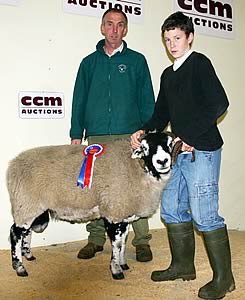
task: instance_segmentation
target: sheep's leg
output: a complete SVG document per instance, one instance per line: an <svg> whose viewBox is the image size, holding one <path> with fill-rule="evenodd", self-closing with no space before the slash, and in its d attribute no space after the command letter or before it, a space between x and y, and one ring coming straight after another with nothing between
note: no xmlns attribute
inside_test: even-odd
<svg viewBox="0 0 245 300"><path fill-rule="evenodd" d="M14 223L11 228L10 231L11 250L12 264L12 265L18 276L28 276L28 274L23 264L22 259L22 246L23 234L24 234L29 230L22 227L19 227Z"/></svg>
<svg viewBox="0 0 245 300"><path fill-rule="evenodd" d="M107 233L110 238L112 246L112 251L110 267L112 273L112 277L115 279L124 279L123 269L124 270L130 269L129 268L126 262L126 257L125 252L126 246L126 242L128 231L128 223L124 222L118 223L110 223L109 221L105 220L105 226Z"/></svg>
<svg viewBox="0 0 245 300"><path fill-rule="evenodd" d="M31 228L23 232L22 241L21 252L23 257L24 256L29 261L37 259L32 255L30 244L31 244L31 240L32 232Z"/></svg>
<svg viewBox="0 0 245 300"><path fill-rule="evenodd" d="M126 226L123 226L123 230L126 229L124 230L126 231L121 231L121 245L119 261L120 259L120 265L123 270L128 270L129 268L128 264L127 266L126 251L126 245L128 234L129 228L129 224L125 222L126 223L122 223Z"/></svg>

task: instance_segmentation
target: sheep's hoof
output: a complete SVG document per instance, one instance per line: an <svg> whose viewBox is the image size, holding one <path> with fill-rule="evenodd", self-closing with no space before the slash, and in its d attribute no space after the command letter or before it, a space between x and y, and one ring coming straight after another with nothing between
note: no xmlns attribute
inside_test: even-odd
<svg viewBox="0 0 245 300"><path fill-rule="evenodd" d="M124 279L125 278L123 273L121 272L122 273L112 274L113 279L118 280Z"/></svg>
<svg viewBox="0 0 245 300"><path fill-rule="evenodd" d="M32 257L26 257L27 260L32 261L30 260L35 260L37 258L34 256L30 256Z"/></svg>
<svg viewBox="0 0 245 300"><path fill-rule="evenodd" d="M26 270L22 272L17 272L17 275L21 277L27 277L28 275L27 271Z"/></svg>
<svg viewBox="0 0 245 300"><path fill-rule="evenodd" d="M29 261L37 260L36 259L36 257L32 255L33 256L25 256L25 258Z"/></svg>
<svg viewBox="0 0 245 300"><path fill-rule="evenodd" d="M129 270L129 266L126 264L122 265L120 265L123 271L124 270Z"/></svg>
<svg viewBox="0 0 245 300"><path fill-rule="evenodd" d="M27 277L28 275L28 273L24 267L25 266L21 266L17 268L16 271L17 275L21 277Z"/></svg>

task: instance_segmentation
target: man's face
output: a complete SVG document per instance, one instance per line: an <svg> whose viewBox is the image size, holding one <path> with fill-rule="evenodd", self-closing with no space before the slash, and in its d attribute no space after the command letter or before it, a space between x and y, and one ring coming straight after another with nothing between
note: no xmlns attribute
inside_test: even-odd
<svg viewBox="0 0 245 300"><path fill-rule="evenodd" d="M182 57L190 48L191 43L193 40L193 35L191 32L188 37L186 35L184 31L178 28L175 28L175 29L167 31L164 32L164 41L168 51L171 56L176 59Z"/></svg>
<svg viewBox="0 0 245 300"><path fill-rule="evenodd" d="M106 43L110 44L113 48L116 48L120 46L122 42L123 37L125 37L127 33L127 25L124 16L120 13L111 12L107 14L106 15L103 20L101 26L101 32L105 37Z"/></svg>

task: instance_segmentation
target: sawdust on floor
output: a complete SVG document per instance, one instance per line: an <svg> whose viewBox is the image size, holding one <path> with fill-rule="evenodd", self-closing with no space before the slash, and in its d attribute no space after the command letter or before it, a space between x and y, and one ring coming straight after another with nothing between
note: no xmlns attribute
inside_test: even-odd
<svg viewBox="0 0 245 300"><path fill-rule="evenodd" d="M18 277L11 266L10 251L6 250L0 251L0 300L119 300L191 300L198 299L198 289L210 280L212 275L203 243L201 237L196 234L196 253L195 260L197 275L196 280L187 282L180 280L169 282L163 282L157 283L150 280L151 271L167 268L170 261L170 255L166 231L166 229L150 230L153 237L150 244L153 252L153 258L152 262L142 263L135 261L135 249L131 244L133 233L130 231L127 247L127 258L130 269L125 272L125 280L113 280L109 268L111 249L109 241L107 241L103 252L97 253L94 258L87 260L81 260L77 259L77 254L80 248L85 245L88 241L81 241L42 247L33 248L33 253L37 258L33 261L23 261L29 273L28 277ZM236 283L236 290L226 296L226 300L245 300L245 231L239 231L229 230L232 253L233 270Z"/></svg>

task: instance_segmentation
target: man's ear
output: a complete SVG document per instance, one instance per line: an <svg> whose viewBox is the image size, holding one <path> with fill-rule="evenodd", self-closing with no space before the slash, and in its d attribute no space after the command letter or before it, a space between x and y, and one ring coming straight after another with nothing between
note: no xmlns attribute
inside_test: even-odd
<svg viewBox="0 0 245 300"><path fill-rule="evenodd" d="M126 26L123 33L123 37L125 37L127 35L128 31L128 26Z"/></svg>
<svg viewBox="0 0 245 300"><path fill-rule="evenodd" d="M105 31L103 22L100 27L101 34L104 35Z"/></svg>
<svg viewBox="0 0 245 300"><path fill-rule="evenodd" d="M144 153L142 148L140 147L138 148L133 150L131 157L133 159L139 159L143 157Z"/></svg>

